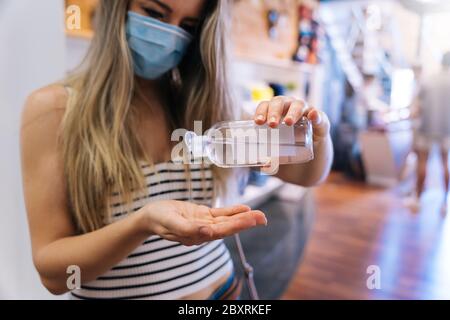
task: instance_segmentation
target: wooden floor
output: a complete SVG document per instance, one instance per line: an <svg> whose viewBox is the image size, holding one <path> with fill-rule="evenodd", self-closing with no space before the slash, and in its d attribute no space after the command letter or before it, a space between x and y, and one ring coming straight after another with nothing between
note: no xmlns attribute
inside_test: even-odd
<svg viewBox="0 0 450 320"><path fill-rule="evenodd" d="M387 190L368 187L361 183L350 181L339 174L332 174L328 182L316 190L317 212L316 219L305 255L296 275L283 297L285 299L450 299L450 215L446 216L440 210L443 193L436 165L433 163L431 176L420 213L413 213L404 205L398 190ZM368 289L367 280L370 276L367 272L368 267L373 265L379 267L381 289Z"/></svg>

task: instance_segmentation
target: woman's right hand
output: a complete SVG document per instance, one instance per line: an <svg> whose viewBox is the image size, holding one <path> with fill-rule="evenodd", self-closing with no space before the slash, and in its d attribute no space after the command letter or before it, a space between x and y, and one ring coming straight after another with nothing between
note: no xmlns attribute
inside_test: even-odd
<svg viewBox="0 0 450 320"><path fill-rule="evenodd" d="M203 205L198 205L193 203L170 200L165 201L156 201L150 203L141 210L145 217L146 223L151 233L158 235L167 240L177 242L187 246L196 245L224 238L248 229L261 225L267 225L267 220L264 214L260 211L253 211L247 206L243 205L239 205L231 207L214 209Z"/></svg>

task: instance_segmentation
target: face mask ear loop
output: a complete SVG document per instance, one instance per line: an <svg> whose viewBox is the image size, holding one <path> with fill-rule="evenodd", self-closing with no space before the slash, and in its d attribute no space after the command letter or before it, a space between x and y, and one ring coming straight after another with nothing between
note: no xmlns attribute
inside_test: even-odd
<svg viewBox="0 0 450 320"><path fill-rule="evenodd" d="M255 284L254 277L254 271L253 267L249 264L246 258L242 243L239 235L235 233L234 238L234 240L238 250L239 258L242 267L244 271L244 276L247 283L247 286L249 291L250 299L253 300L259 300L259 297L257 289Z"/></svg>

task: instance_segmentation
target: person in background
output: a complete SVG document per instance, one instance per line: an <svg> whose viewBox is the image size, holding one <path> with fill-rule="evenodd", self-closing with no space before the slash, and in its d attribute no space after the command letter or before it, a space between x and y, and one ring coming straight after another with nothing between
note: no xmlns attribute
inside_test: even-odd
<svg viewBox="0 0 450 320"><path fill-rule="evenodd" d="M412 66L412 70L414 75L414 83L412 101L417 101L418 98L420 93L420 90L423 78L423 67L421 63L417 61L415 62L414 62Z"/></svg>
<svg viewBox="0 0 450 320"><path fill-rule="evenodd" d="M431 149L434 145L438 145L441 157L443 168L443 178L445 185L444 189L445 191L442 209L446 212L447 204L447 198L449 186L449 178L448 155L450 144L450 51L444 54L442 61L442 69L440 72L429 79L422 81L416 100L414 113L417 120L417 124L414 135L414 149L418 157L417 174L416 191L410 206L415 210L420 209L420 200L424 191L427 174L427 164Z"/></svg>

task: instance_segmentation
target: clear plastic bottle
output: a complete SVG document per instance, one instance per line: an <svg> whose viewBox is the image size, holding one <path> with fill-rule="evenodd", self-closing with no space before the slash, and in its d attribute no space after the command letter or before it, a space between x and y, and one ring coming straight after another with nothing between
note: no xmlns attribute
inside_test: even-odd
<svg viewBox="0 0 450 320"><path fill-rule="evenodd" d="M269 166L274 163L278 165L305 163L314 159L312 136L312 127L311 122L305 118L293 126L288 126L284 123L274 130L267 125L258 126L254 121L240 121L222 122L217 124L207 131L206 135L200 136L193 132L186 133L184 140L192 159L208 158L214 165L224 168L245 167L262 167Z"/></svg>

